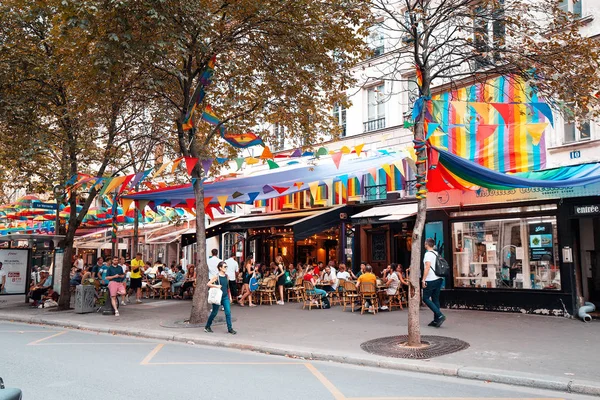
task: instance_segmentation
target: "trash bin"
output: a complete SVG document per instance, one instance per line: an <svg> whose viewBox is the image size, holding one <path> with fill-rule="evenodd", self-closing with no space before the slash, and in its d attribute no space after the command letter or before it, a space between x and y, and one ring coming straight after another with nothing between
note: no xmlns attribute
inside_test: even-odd
<svg viewBox="0 0 600 400"><path fill-rule="evenodd" d="M94 312L95 308L95 287L92 285L77 285L75 293L75 313L89 313Z"/></svg>

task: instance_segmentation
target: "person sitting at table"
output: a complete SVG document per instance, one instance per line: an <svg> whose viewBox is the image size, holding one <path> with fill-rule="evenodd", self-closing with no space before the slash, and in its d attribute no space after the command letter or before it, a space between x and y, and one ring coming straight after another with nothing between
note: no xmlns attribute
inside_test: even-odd
<svg viewBox="0 0 600 400"><path fill-rule="evenodd" d="M76 269L76 270L73 276L70 280L70 286L74 287L81 284L82 280L82 272L80 269Z"/></svg>
<svg viewBox="0 0 600 400"><path fill-rule="evenodd" d="M180 289L183 285L185 281L185 276L182 272L179 266L175 266L173 269L174 275L172 279L171 287L171 291L174 298L177 298L176 294Z"/></svg>
<svg viewBox="0 0 600 400"><path fill-rule="evenodd" d="M49 288L46 294L43 295L40 302L38 307L41 308L46 308L57 307L58 305L59 293L53 290L53 288Z"/></svg>
<svg viewBox="0 0 600 400"><path fill-rule="evenodd" d="M387 296L391 296L395 295L401 282L401 278L397 271L397 266L394 262L388 266L388 273L385 278L385 283L386 289L385 291ZM383 310L387 310L388 308L387 304L389 300L389 298L384 300L384 305L380 308Z"/></svg>
<svg viewBox="0 0 600 400"><path fill-rule="evenodd" d="M360 292L360 287L361 283L365 282L366 283L372 283L375 288L376 288L377 284L377 278L372 272L372 266L368 264L366 264L364 270L365 272L359 276L356 285L357 288ZM366 301L369 312L373 313L373 307L371 303L367 301ZM361 263L361 269L362 267L363 263L362 265Z"/></svg>
<svg viewBox="0 0 600 400"><path fill-rule="evenodd" d="M341 263L338 267L339 272L338 272L336 276L338 280L338 284L340 279L346 280L347 281L351 280L352 276L350 272L348 272L345 264Z"/></svg>
<svg viewBox="0 0 600 400"><path fill-rule="evenodd" d="M366 269L366 265L367 265L365 261L361 261L360 268L359 272L358 272L355 274L355 278L358 279L361 275L365 273Z"/></svg>
<svg viewBox="0 0 600 400"><path fill-rule="evenodd" d="M408 281L408 275L410 268L406 269L406 272L401 264L391 264L393 265L397 265L395 269L401 285L406 286L408 286L409 282Z"/></svg>
<svg viewBox="0 0 600 400"><path fill-rule="evenodd" d="M337 276L330 266L328 264L325 268L321 282L323 290L327 292L332 292L337 290L338 282Z"/></svg>
<svg viewBox="0 0 600 400"><path fill-rule="evenodd" d="M32 287L31 291L30 296L33 301L33 306L36 307L39 305L43 295L47 293L52 286L52 276L46 271L40 271L40 283Z"/></svg>
<svg viewBox="0 0 600 400"><path fill-rule="evenodd" d="M330 308L330 304L327 296L327 292L321 289L316 288L316 278L314 272L315 267L309 265L303 279L305 281L311 282L313 285L313 291L308 291L307 294L315 294L320 296L322 300L323 304L323 308L326 309Z"/></svg>
<svg viewBox="0 0 600 400"><path fill-rule="evenodd" d="M191 264L188 264L187 268L187 272L185 276L183 283L180 287L178 296L175 297L178 299L183 299L183 296L186 290L190 289L188 288L193 288L196 281L196 274L195 265Z"/></svg>
<svg viewBox="0 0 600 400"><path fill-rule="evenodd" d="M317 279L321 279L324 272L323 263L322 261L319 261L314 269L313 273Z"/></svg>

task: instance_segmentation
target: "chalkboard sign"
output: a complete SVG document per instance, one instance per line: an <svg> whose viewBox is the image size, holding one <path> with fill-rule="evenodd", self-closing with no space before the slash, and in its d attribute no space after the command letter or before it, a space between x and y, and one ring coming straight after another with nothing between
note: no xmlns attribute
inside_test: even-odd
<svg viewBox="0 0 600 400"><path fill-rule="evenodd" d="M546 261L553 262L553 228L552 223L529 224L529 249L530 261Z"/></svg>

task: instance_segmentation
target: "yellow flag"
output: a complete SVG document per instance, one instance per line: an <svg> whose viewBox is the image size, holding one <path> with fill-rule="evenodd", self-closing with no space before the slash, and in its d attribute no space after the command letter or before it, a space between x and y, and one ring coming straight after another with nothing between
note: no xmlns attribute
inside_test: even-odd
<svg viewBox="0 0 600 400"><path fill-rule="evenodd" d="M245 160L245 162L249 165L253 165L258 163L259 161L260 160L254 157L247 157Z"/></svg>
<svg viewBox="0 0 600 400"><path fill-rule="evenodd" d="M163 163L161 167L154 173L153 178L154 178L160 175L166 168L171 162L172 161L165 161L167 162Z"/></svg>
<svg viewBox="0 0 600 400"><path fill-rule="evenodd" d="M183 157L181 157L173 161L173 164L171 169L171 173L174 173L183 159Z"/></svg>
<svg viewBox="0 0 600 400"><path fill-rule="evenodd" d="M391 177L391 168L389 164L384 164L380 167L386 172L387 176Z"/></svg>
<svg viewBox="0 0 600 400"><path fill-rule="evenodd" d="M105 193L109 193L114 189L122 184L126 178L126 176L117 176L119 177L114 177L110 183L109 184L105 191Z"/></svg>
<svg viewBox="0 0 600 400"><path fill-rule="evenodd" d="M360 155L364 146L364 142L363 144L356 145L355 147L355 151L357 156L361 156Z"/></svg>
<svg viewBox="0 0 600 400"><path fill-rule="evenodd" d="M457 122L460 123L464 122L464 120L467 108L467 103L463 101L452 101L450 102L456 113L458 118Z"/></svg>
<svg viewBox="0 0 600 400"><path fill-rule="evenodd" d="M316 200L317 198L317 192L319 184L319 181L317 181L309 183L309 186L310 192L313 198L313 200Z"/></svg>
<svg viewBox="0 0 600 400"><path fill-rule="evenodd" d="M217 199L221 207L223 208L225 207L229 196L227 195L223 195L225 196L218 196Z"/></svg>
<svg viewBox="0 0 600 400"><path fill-rule="evenodd" d="M134 200L133 199L129 199L123 198L122 201L123 212L126 213L130 209L131 205L132 204Z"/></svg>
<svg viewBox="0 0 600 400"><path fill-rule="evenodd" d="M406 177L404 169L403 162L401 161L398 161L394 162L395 167L396 167L401 175L406 178Z"/></svg>
<svg viewBox="0 0 600 400"><path fill-rule="evenodd" d="M344 154L350 154L351 152L350 148L346 146L343 146L340 151Z"/></svg>
<svg viewBox="0 0 600 400"><path fill-rule="evenodd" d="M548 125L548 123L528 123L530 124L526 124L526 129L529 134L532 138L532 144L536 146L539 144L543 134L545 130Z"/></svg>

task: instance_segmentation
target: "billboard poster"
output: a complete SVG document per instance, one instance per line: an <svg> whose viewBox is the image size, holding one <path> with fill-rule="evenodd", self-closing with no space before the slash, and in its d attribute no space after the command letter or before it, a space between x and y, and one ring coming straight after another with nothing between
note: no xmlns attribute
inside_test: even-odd
<svg viewBox="0 0 600 400"><path fill-rule="evenodd" d="M553 227L552 223L537 223L529 225L529 245L530 261L546 261L553 262Z"/></svg>
<svg viewBox="0 0 600 400"><path fill-rule="evenodd" d="M28 262L28 255L29 251L25 249L0 249L0 262L2 263L2 267L0 270L0 282L5 278L5 285L2 294L24 294L26 293Z"/></svg>

